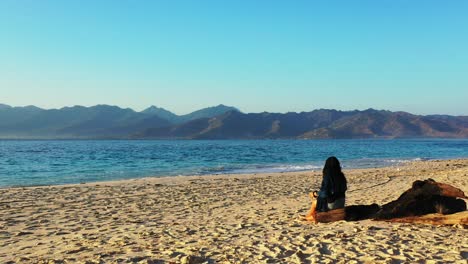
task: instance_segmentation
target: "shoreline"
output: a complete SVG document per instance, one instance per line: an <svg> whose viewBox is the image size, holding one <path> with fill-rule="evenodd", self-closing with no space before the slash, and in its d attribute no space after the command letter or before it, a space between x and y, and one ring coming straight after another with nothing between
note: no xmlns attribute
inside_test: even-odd
<svg viewBox="0 0 468 264"><path fill-rule="evenodd" d="M414 262L432 260L436 262L453 262L467 260L468 254L468 231L462 227L445 226L441 227L422 225L379 222L368 220L353 222L342 221L326 224L313 225L300 221L299 215L305 215L310 207L309 192L318 189L321 179L321 171L298 172L162 177L48 186L20 187L0 189L0 262L13 263L32 263L54 261L60 263L111 262L134 263L189 263L198 259L212 263L244 262L248 263L291 262L309 263L341 260L363 262ZM453 185L468 194L468 159L453 159L409 162L397 167L343 170L348 180L347 205L377 203L381 205L397 198L404 191L410 188L413 181L430 178Z"/></svg>
<svg viewBox="0 0 468 264"><path fill-rule="evenodd" d="M286 171L275 172L263 171L248 173L232 173L232 172L208 174L195 174L163 175L159 176L155 175L150 175L141 177L137 177L98 181L92 181L76 183L43 184L31 185L0 186L0 190L18 188L26 188L49 187L64 187L77 185L100 184L107 184L115 182L128 182L146 179L184 178L211 177L234 177L238 175L278 175L300 173L308 172L312 173L319 172L323 169L318 167L315 169L310 169ZM435 159L425 158L412 158L407 160L401 159L390 164L382 164L381 166L359 167L343 167L343 171L366 170L388 168L403 167L410 163L417 162L441 162L445 161L468 160L468 157L461 157L457 158L439 158ZM161 181L166 182L166 179Z"/></svg>

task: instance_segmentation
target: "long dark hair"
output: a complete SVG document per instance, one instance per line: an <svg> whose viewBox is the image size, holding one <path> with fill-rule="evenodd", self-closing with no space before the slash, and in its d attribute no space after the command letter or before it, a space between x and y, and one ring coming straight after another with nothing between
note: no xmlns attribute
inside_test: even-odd
<svg viewBox="0 0 468 264"><path fill-rule="evenodd" d="M325 165L323 169L323 175L330 175L330 176L342 174L341 167L339 160L334 156L332 156L326 159Z"/></svg>
<svg viewBox="0 0 468 264"><path fill-rule="evenodd" d="M325 165L323 169L323 177L328 176L333 183L334 193L341 192L345 192L347 188L347 182L345 177L343 173L342 174L341 166L339 161L336 157L332 156L326 160Z"/></svg>

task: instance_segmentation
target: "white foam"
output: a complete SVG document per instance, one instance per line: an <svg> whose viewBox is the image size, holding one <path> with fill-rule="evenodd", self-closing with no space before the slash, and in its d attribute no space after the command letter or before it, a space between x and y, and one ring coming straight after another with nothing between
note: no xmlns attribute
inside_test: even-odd
<svg viewBox="0 0 468 264"><path fill-rule="evenodd" d="M226 171L225 173L243 174L260 173L265 173L286 172L302 171L315 170L320 169L321 167L314 165L274 165L270 166L267 166L251 168L233 169L235 170Z"/></svg>

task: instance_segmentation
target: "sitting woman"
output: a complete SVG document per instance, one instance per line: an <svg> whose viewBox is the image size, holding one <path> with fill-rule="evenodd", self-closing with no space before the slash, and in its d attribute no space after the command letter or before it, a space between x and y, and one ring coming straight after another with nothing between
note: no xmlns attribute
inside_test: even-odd
<svg viewBox="0 0 468 264"><path fill-rule="evenodd" d="M325 165L323 169L323 177L320 190L319 189L317 200L317 211L322 212L326 212L326 211L340 208L344 208L345 204L345 193L347 189L347 181L343 173L342 174L340 163L336 157L332 156L327 159Z"/></svg>

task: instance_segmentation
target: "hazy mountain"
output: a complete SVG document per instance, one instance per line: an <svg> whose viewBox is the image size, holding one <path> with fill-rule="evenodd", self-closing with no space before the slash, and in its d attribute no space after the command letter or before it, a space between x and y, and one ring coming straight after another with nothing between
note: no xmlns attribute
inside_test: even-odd
<svg viewBox="0 0 468 264"><path fill-rule="evenodd" d="M227 106L220 104L221 105L201 109L185 115L177 115L163 108L155 107L157 106L152 106L142 111L144 113L157 115L158 116L169 121L174 124L180 124L185 122L194 120L202 118L209 118L224 114L225 113L231 111L240 111L234 107Z"/></svg>
<svg viewBox="0 0 468 264"><path fill-rule="evenodd" d="M0 130L7 128L13 128L22 123L22 122L26 122L34 116L44 110L37 107L32 106L20 107L12 107L7 105L1 104L0 107Z"/></svg>
<svg viewBox="0 0 468 264"><path fill-rule="evenodd" d="M130 109L123 109L115 106L101 105L91 107L75 106L56 109L45 110L33 107L17 107L0 109L0 138L104 138L125 137L129 134L142 130L154 127L170 125L170 122L159 117L136 112Z"/></svg>
<svg viewBox="0 0 468 264"><path fill-rule="evenodd" d="M153 115L155 115L159 117L167 120L171 122L172 123L177 123L177 122L180 117L177 115L163 108L160 108L153 105L142 111L142 113Z"/></svg>
<svg viewBox="0 0 468 264"><path fill-rule="evenodd" d="M4 104L0 104L0 110L4 109L8 109L12 107L11 106Z"/></svg>
<svg viewBox="0 0 468 264"><path fill-rule="evenodd" d="M141 112L107 105L99 105L91 107L77 106L46 110L32 106L22 107L12 107L0 104L0 138L151 138L164 139L170 138L193 139L238 139L287 138L310 139L335 138L408 138L427 137L468 138L468 116L433 115L423 116L402 112L394 112L370 109L362 111L343 111L320 109L309 112L293 113L241 113L236 108L222 105L199 110L187 115L178 116L165 109L153 106Z"/></svg>
<svg viewBox="0 0 468 264"><path fill-rule="evenodd" d="M204 108L193 112L189 114L180 116L178 123L182 123L185 122L202 118L209 118L224 114L228 112L233 111L240 112L237 108L220 104L220 105L212 107Z"/></svg>
<svg viewBox="0 0 468 264"><path fill-rule="evenodd" d="M442 116L420 116L402 112L379 111L372 109L361 111L347 111L325 110L321 109L310 112L280 114L276 113L255 113L245 114L234 111L212 118L203 118L181 124L176 126L153 128L137 134L133 137L142 138L177 138L200 139L246 139L279 138L318 139L335 138L404 138L429 137L468 138L468 132L467 117Z"/></svg>

